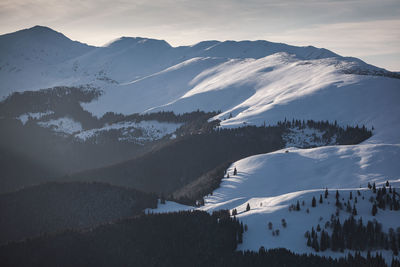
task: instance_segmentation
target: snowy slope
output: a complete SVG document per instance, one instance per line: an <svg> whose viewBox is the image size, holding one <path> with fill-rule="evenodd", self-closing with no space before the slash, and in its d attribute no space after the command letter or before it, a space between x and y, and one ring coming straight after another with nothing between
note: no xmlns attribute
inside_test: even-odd
<svg viewBox="0 0 400 267"><path fill-rule="evenodd" d="M236 162L227 170L231 177L223 179L219 188L205 198L205 205L199 209L211 212L220 209L236 209L238 213L237 217L247 225L249 230L245 233L243 242L238 249L257 251L260 247L271 248L284 247L299 253L316 253L311 248L306 246L306 240L303 234L319 224L323 226L336 211L334 194L338 188L341 196L347 199L350 190L355 197L357 190L361 190L362 194L359 198L357 219L362 217L364 222L375 219L383 225L383 229L386 233L390 227L394 229L400 226L400 211L380 210L375 218L371 214L371 204L368 200L372 195L370 190L366 189L368 182L376 182L379 186L389 179L392 186L400 188L400 167L398 163L400 159L400 145L382 145L364 144L349 146L335 146L307 149L290 148L271 153L249 157ZM160 204L158 209L151 212L169 212L193 208L168 202L164 205ZM311 202L313 195L318 200L326 187L330 190L330 194L323 204L318 203L316 208L311 208ZM289 206L297 203L305 200L305 205L300 212L289 211ZM319 254L343 258L345 254L328 250ZM268 222L272 222L274 230L280 230L280 236L272 236L272 230L268 229ZM343 210L340 214L341 222L351 216ZM393 254L389 251L383 251L384 256L390 261ZM288 225L286 228L281 225L281 219L285 219ZM233 175L234 167L238 171L237 175ZM247 203L252 208L246 212ZM308 214L305 209L311 210Z"/></svg>
<svg viewBox="0 0 400 267"><path fill-rule="evenodd" d="M342 125L364 124L371 129L372 125L376 130L373 140L396 143L400 140L396 129L389 126L400 124L400 116L392 116L400 113L398 102L400 98L400 79L376 76L347 74L343 71L352 68L353 64L337 58L310 60L300 60L286 53L280 53L258 59L243 59L197 58L186 61L163 71L129 83L118 86L111 91L107 90L99 100L85 105L86 109L98 115L102 115L106 109L126 114L135 112L169 110L179 113L188 112L198 109L208 111L223 111L215 118L222 120L222 127L238 127L244 124L263 125L264 121L268 124L273 124L285 118L290 118L338 121ZM228 119L231 113L233 118Z"/></svg>
<svg viewBox="0 0 400 267"><path fill-rule="evenodd" d="M353 146L315 148L311 149L289 149L289 154L283 150L273 153L249 157L233 164L229 170L231 177L223 180L220 188L213 192L212 196L205 198L205 205L202 209L210 211L216 209L237 209L239 218L249 226L249 232L245 234L244 242L239 249L249 249L256 250L261 246L267 248L284 247L297 252L312 252L311 248L305 246L304 233L319 224L323 225L335 211L334 205L318 205L317 209L310 208L313 195L318 199L326 187L331 190L330 199L331 204L335 202L334 193L338 188L342 195L348 196L348 191L353 189L353 194L361 187L365 188L368 182L382 184L387 180L391 181L392 186L400 187L400 167L398 163L400 159L400 145L375 145L367 144ZM376 219L383 224L384 231L394 228L400 227L400 213L392 211L380 211ZM358 212L365 222L372 219L370 202L362 202L357 206ZM297 200L306 202L307 206L301 213L289 212L288 208L290 204L295 204ZM266 225L270 220L273 224L275 229L280 229L280 237L274 237ZM288 227L283 229L280 222L283 217L288 223ZM325 255L339 256L343 254L326 251ZM249 212L244 212L248 202L252 208ZM234 167L238 169L238 175L232 176ZM371 192L365 191L365 199L369 199ZM342 221L350 216L342 212ZM310 214L305 213L307 207L311 210ZM391 252L386 256L391 260ZM320 223L320 217L325 218Z"/></svg>

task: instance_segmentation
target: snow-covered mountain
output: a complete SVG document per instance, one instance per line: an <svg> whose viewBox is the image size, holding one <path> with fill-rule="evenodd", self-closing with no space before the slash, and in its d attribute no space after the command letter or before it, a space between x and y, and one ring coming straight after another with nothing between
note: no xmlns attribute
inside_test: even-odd
<svg viewBox="0 0 400 267"><path fill-rule="evenodd" d="M125 114L167 111L182 113L198 110L207 111L222 111L213 118L221 120L221 127L237 127L249 125L272 125L285 119L337 121L339 125L364 125L373 130L373 136L362 144L347 146L330 146L306 149L290 147L276 152L248 157L232 164L228 171L232 176L224 178L221 186L205 199L205 205L199 209L211 211L217 209L235 209L239 212L238 217L248 225L249 229L240 248L257 250L261 246L267 248L286 247L297 252L313 252L305 246L304 232L317 224L320 217L328 218L332 212L331 207L321 208L310 215L290 213L287 208L297 201L305 200L309 202L313 195L318 196L327 187L331 190L339 189L341 193L360 190L368 197L367 182L381 184L388 179L395 188L400 186L400 81L398 74L370 65L356 58L345 58L328 50L311 47L298 47L264 41L221 42L217 41L205 41L192 46L172 47L166 41L143 38L122 37L102 47L93 47L72 41L61 34L39 26L0 37L0 95L5 96L14 91L33 90L60 85L68 86L89 84L102 90L102 95L90 103L80 103L86 110L98 116L110 111ZM378 214L377 219L384 224L384 229L400 227L400 214L387 211ZM267 225L268 220L277 226L284 217L288 223L288 227L281 230L281 236L272 238ZM361 204L359 216L370 219L368 204ZM161 205L159 211L188 209L170 202L171 209ZM247 202L253 208L245 213ZM232 175L235 167L238 171L238 175ZM164 131L171 134L173 129ZM83 133L95 133L89 130Z"/></svg>

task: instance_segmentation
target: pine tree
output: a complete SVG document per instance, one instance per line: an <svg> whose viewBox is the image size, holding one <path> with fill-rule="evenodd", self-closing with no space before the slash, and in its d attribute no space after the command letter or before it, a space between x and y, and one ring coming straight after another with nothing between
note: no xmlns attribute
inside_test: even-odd
<svg viewBox="0 0 400 267"><path fill-rule="evenodd" d="M236 216L237 215L237 211L238 210L234 209L232 211L232 216Z"/></svg>
<svg viewBox="0 0 400 267"><path fill-rule="evenodd" d="M299 201L297 201L296 208L297 211L300 211L300 205Z"/></svg>
<svg viewBox="0 0 400 267"><path fill-rule="evenodd" d="M310 236L308 236L307 242L307 246L311 247L312 244Z"/></svg>
<svg viewBox="0 0 400 267"><path fill-rule="evenodd" d="M350 191L350 194L349 199L352 200L352 191Z"/></svg>
<svg viewBox="0 0 400 267"><path fill-rule="evenodd" d="M374 202L372 209L372 215L375 216L378 210L377 211L377 207L375 203Z"/></svg>
<svg viewBox="0 0 400 267"><path fill-rule="evenodd" d="M345 205L346 207L346 212L351 213L352 211L351 206L349 200L348 201Z"/></svg>
<svg viewBox="0 0 400 267"><path fill-rule="evenodd" d="M316 200L314 196L313 195L312 202L312 207L316 207Z"/></svg>
<svg viewBox="0 0 400 267"><path fill-rule="evenodd" d="M246 211L249 211L250 210L250 206L248 202L246 208Z"/></svg>
<svg viewBox="0 0 400 267"><path fill-rule="evenodd" d="M319 252L319 246L317 238L317 236L315 236L312 241L312 249L313 247L315 251L318 252Z"/></svg>
<svg viewBox="0 0 400 267"><path fill-rule="evenodd" d="M355 204L353 206L352 215L355 216L357 215L357 210Z"/></svg>
<svg viewBox="0 0 400 267"><path fill-rule="evenodd" d="M322 204L323 202L322 193L320 196L319 203Z"/></svg>
<svg viewBox="0 0 400 267"><path fill-rule="evenodd" d="M280 221L282 222L282 225L285 229L287 227L287 223L285 219L284 218Z"/></svg>
<svg viewBox="0 0 400 267"><path fill-rule="evenodd" d="M234 170L233 175L237 175L237 170L235 166Z"/></svg>
<svg viewBox="0 0 400 267"><path fill-rule="evenodd" d="M328 189L326 188L325 190L324 197L327 198L328 194Z"/></svg>
<svg viewBox="0 0 400 267"><path fill-rule="evenodd" d="M339 198L340 195L338 190L336 190L336 199L340 199Z"/></svg>

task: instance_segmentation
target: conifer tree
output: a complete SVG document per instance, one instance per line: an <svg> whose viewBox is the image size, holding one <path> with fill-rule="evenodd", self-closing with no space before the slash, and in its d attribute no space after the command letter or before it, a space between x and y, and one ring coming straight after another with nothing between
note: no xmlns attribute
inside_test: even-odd
<svg viewBox="0 0 400 267"><path fill-rule="evenodd" d="M237 215L237 211L236 208L232 210L232 216L236 216Z"/></svg>
<svg viewBox="0 0 400 267"><path fill-rule="evenodd" d="M307 242L307 246L311 247L311 245L312 245L310 236L308 236Z"/></svg>
<svg viewBox="0 0 400 267"><path fill-rule="evenodd" d="M300 205L299 201L297 201L296 206L296 210L299 211L300 211Z"/></svg>
<svg viewBox="0 0 400 267"><path fill-rule="evenodd" d="M322 204L323 202L322 194L320 194L320 196L319 203Z"/></svg>
<svg viewBox="0 0 400 267"><path fill-rule="evenodd" d="M249 211L250 210L250 206L248 202L246 208L246 211Z"/></svg>
<svg viewBox="0 0 400 267"><path fill-rule="evenodd" d="M357 210L355 204L353 206L352 215L355 216L357 215Z"/></svg>
<svg viewBox="0 0 400 267"><path fill-rule="evenodd" d="M372 209L372 215L375 216L378 210L377 211L377 207L375 203L374 202Z"/></svg>
<svg viewBox="0 0 400 267"><path fill-rule="evenodd" d="M312 202L312 207L316 207L316 200L314 196L313 195Z"/></svg>

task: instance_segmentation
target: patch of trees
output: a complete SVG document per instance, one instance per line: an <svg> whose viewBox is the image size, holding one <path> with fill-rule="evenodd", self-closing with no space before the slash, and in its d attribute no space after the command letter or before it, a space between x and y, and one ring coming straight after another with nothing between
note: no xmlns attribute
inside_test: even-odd
<svg viewBox="0 0 400 267"><path fill-rule="evenodd" d="M332 233L330 234L326 231L321 229L316 231L312 228L311 232L306 232L307 245L311 247L316 251L323 251L330 249L333 251L342 251L346 249L363 251L368 250L374 250L379 249L392 250L394 255L398 255L398 251L400 244L400 228L398 228L396 233L393 229L389 229L389 234L382 232L382 225L375 221L368 221L365 226L361 217L358 221L352 216L347 219L341 224L339 218L335 218L331 219L330 226Z"/></svg>
<svg viewBox="0 0 400 267"><path fill-rule="evenodd" d="M7 266L11 265L18 266L188 266L192 265L203 266L207 263L211 263L219 257L226 257L232 254L236 248L240 234L240 224L237 220L230 217L228 211L218 211L211 215L202 211L162 214L151 214L123 220L115 223L100 226L92 230L84 231L70 230L59 234L47 235L17 243L13 243L0 247L0 266Z"/></svg>
<svg viewBox="0 0 400 267"><path fill-rule="evenodd" d="M126 115L110 112L105 113L101 118L98 118L82 108L81 103L88 103L98 98L103 92L93 87L67 87L63 86L33 91L16 92L7 97L4 101L0 102L0 114L7 118L15 118L26 113L33 113L51 111L55 113L46 115L39 120L45 120L56 119L62 117L69 117L82 124L83 129L99 128L107 124L129 121L139 122L153 120L161 122L180 123L188 124L182 130L182 134L190 131L195 132L199 129L206 130L201 128L207 125L207 120L212 117L218 114L217 112L210 112L196 111L177 115L172 112L168 112L162 111L154 113L137 114ZM36 121L36 119L31 118L31 120Z"/></svg>
<svg viewBox="0 0 400 267"><path fill-rule="evenodd" d="M241 252L242 251L236 252L231 258L222 258L218 264L212 266L249 266L262 267L269 266L273 267L288 266L318 266L325 267L323 266L348 267L368 267L372 266L383 267L388 266L386 263L384 258L379 253L372 257L369 253L366 258L361 256L360 253L355 253L355 255L349 254L345 257L337 259L333 259L330 257L323 257L311 254L310 255L304 254L297 254L282 248L266 250L262 247L261 247L258 252L249 251ZM400 266L400 262L398 260L394 259L391 266Z"/></svg>
<svg viewBox="0 0 400 267"><path fill-rule="evenodd" d="M376 196L375 195L375 199L372 199L372 215L375 216L378 211L378 208L385 210L386 208L397 211L400 209L400 197L395 188L392 188L388 181L386 184L382 186L383 187L377 189L375 184L374 182L372 186L369 182L368 186Z"/></svg>
<svg viewBox="0 0 400 267"><path fill-rule="evenodd" d="M42 233L54 232L72 228L77 229L91 227L104 223L114 221L121 218L125 218L140 214L147 208L156 208L157 204L157 196L131 189L99 183L48 183L25 188L16 192L4 194L0 195L0 229L2 229L0 236L0 244L8 241L17 240L36 236Z"/></svg>
<svg viewBox="0 0 400 267"><path fill-rule="evenodd" d="M331 142L333 137L336 137L336 144L343 145L358 144L372 136L372 131L367 129L364 125L360 128L357 124L355 127L351 126L347 126L344 128L339 126L336 121L333 124L328 121L300 120L294 119L291 121L286 119L282 122L278 122L277 125L286 129L296 128L301 129L310 128L319 130L324 133L322 136L322 140L313 140L316 141L322 141L328 144ZM313 137L318 138L319 137Z"/></svg>
<svg viewBox="0 0 400 267"><path fill-rule="evenodd" d="M354 197L354 203L352 207L349 200L353 200L353 193L350 191L348 202L344 204L346 211L352 215L342 223L338 217L339 210L343 208L343 204L340 200L340 196L339 191L336 191L336 204L337 210L336 214L332 214L330 222L327 222L325 226L326 231L322 230L318 224L316 231L312 228L311 232L307 231L305 235L307 239L307 246L311 247L316 251L324 251L328 249L335 251L347 249L363 251L368 250L374 250L381 249L390 250L397 256L400 246L400 226L396 231L390 227L388 234L382 231L382 225L375 220L369 221L364 225L363 221L361 217L357 220L353 217L358 213L356 208L357 198L361 194L357 190L357 196ZM386 209L387 205L391 210L398 211L400 206L400 201L395 189L388 183L377 189L375 183L372 186L369 182L368 185L375 197L370 197L372 204L371 212L374 217L378 213L378 209ZM313 204L315 204L315 199L313 196Z"/></svg>
<svg viewBox="0 0 400 267"><path fill-rule="evenodd" d="M91 230L82 231L70 230L61 233L46 235L20 242L0 246L0 265L5 266L165 266L379 266L388 266L380 255L364 258L357 253L341 259L335 259L305 254L301 255L290 252L285 249L266 250L262 247L258 252L246 251L235 251L240 238L241 224L235 219L230 217L228 211L221 211L211 214L201 211L192 211L164 214L153 214L143 215L113 223L99 226ZM399 263L395 260L395 264Z"/></svg>
<svg viewBox="0 0 400 267"><path fill-rule="evenodd" d="M14 118L26 113L30 112L34 113L39 112L53 111L55 113L44 116L47 119L53 119L67 116L72 118L77 121L81 122L83 128L86 129L94 128L99 126L98 120L89 112L83 109L80 104L82 102L87 103L99 97L102 92L95 88L89 87L53 87L55 88L44 89L36 91L32 91L16 92L7 97L4 101L0 102L0 114L8 118Z"/></svg>

